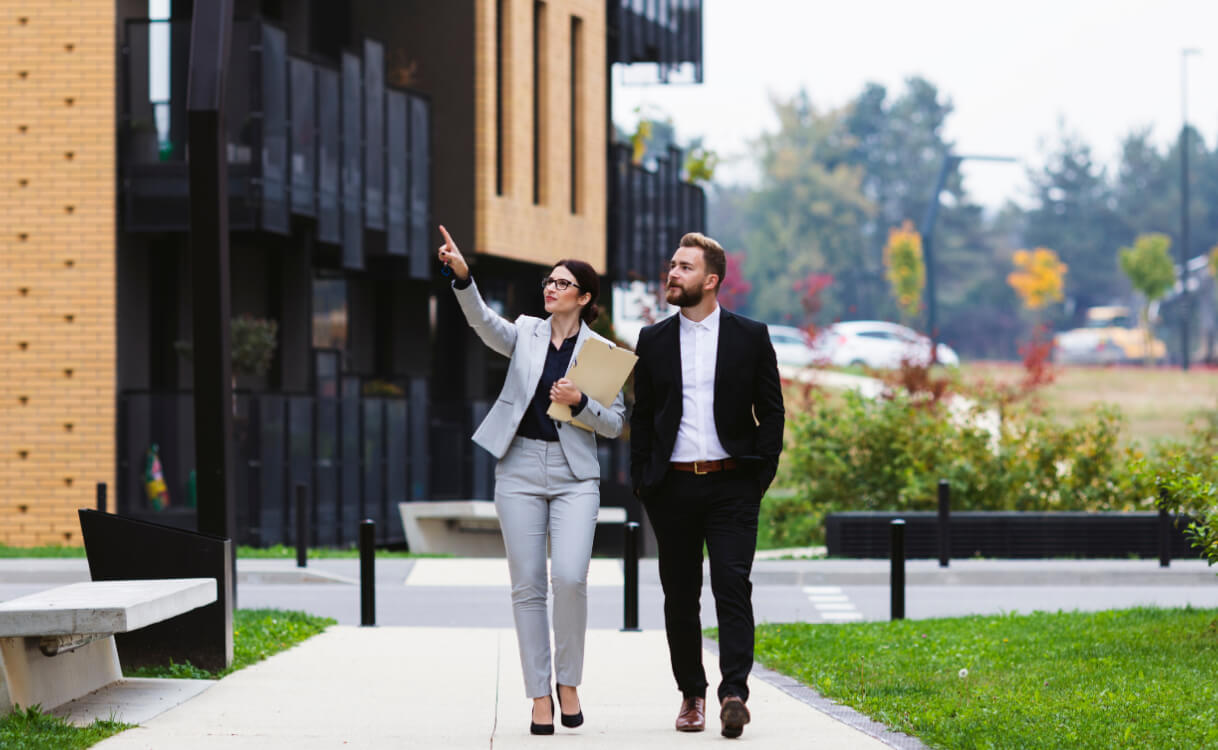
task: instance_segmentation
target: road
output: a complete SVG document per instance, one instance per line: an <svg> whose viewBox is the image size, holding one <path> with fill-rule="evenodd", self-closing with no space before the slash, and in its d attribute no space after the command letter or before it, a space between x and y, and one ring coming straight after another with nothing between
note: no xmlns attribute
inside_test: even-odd
<svg viewBox="0 0 1218 750"><path fill-rule="evenodd" d="M999 561L963 560L942 571L933 561L910 561L907 568L906 615L912 619L1043 610L1095 610L1141 606L1218 608L1218 576L1201 561L1175 561L1170 569L1159 569L1155 561ZM503 560L419 559L378 560L376 594L377 624L437 627L512 627L512 618L506 565ZM881 621L890 618L888 561L812 560L757 561L754 571L754 606L757 622L828 622ZM313 560L303 572L290 561L240 560L238 606L298 609L334 618L342 624L359 624L358 560ZM0 560L0 601L74 580L88 580L84 561ZM621 561L596 558L589 574L589 628L612 629L623 627L623 598ZM663 628L662 597L655 560L643 560L640 565L639 625L646 630ZM707 577L702 598L703 625L717 623Z"/></svg>

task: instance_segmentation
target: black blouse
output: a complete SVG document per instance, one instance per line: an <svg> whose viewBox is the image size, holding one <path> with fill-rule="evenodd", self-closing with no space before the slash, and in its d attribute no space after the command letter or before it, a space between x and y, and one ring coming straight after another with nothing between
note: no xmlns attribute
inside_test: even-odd
<svg viewBox="0 0 1218 750"><path fill-rule="evenodd" d="M562 341L561 347L555 348L551 341L548 346L544 367L535 392L518 428L517 435L521 437L554 442L558 441L558 430L563 424L546 415L551 403L549 392L554 383L565 375L575 348L578 333ZM578 415L587 404L588 396L583 394L579 403L571 407L572 416ZM454 280L453 286L458 289L466 289L472 282L472 273L465 281Z"/></svg>

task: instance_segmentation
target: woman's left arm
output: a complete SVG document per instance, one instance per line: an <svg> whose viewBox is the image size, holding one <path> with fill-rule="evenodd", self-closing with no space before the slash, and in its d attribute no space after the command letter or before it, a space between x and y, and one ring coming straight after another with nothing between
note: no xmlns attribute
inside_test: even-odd
<svg viewBox="0 0 1218 750"><path fill-rule="evenodd" d="M623 395L620 390L612 405L607 408L595 400L589 397L586 406L572 419L592 429L598 434L608 438L617 438L621 433L625 419L625 408Z"/></svg>
<svg viewBox="0 0 1218 750"><path fill-rule="evenodd" d="M573 413L573 420L591 429L596 433L614 439L620 435L625 419L625 410L623 394L620 390L612 405L606 409L604 405L579 391L571 380L564 377L555 382L551 389L550 396L552 401L570 406ZM578 406L582 401L583 407Z"/></svg>

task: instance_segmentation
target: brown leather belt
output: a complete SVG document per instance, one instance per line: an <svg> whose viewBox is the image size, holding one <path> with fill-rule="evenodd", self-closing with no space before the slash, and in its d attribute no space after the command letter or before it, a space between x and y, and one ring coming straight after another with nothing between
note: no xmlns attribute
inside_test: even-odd
<svg viewBox="0 0 1218 750"><path fill-rule="evenodd" d="M727 470L732 470L737 468L737 461L733 457L721 460L692 462L671 462L670 467L675 470L685 472L691 472L700 475Z"/></svg>

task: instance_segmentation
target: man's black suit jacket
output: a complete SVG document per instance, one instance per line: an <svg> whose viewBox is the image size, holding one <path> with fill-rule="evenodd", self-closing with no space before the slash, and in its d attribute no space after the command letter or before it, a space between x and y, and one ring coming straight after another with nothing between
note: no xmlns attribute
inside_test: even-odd
<svg viewBox="0 0 1218 750"><path fill-rule="evenodd" d="M727 452L755 473L760 498L774 478L782 445L785 413L775 354L765 325L721 308L714 388L714 420L719 440ZM683 388L678 314L641 330L636 352L639 358L634 371L635 404L631 418L631 470L634 493L645 501L666 475L682 416Z"/></svg>

